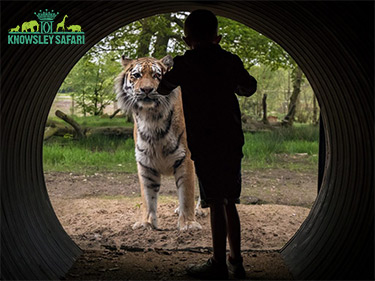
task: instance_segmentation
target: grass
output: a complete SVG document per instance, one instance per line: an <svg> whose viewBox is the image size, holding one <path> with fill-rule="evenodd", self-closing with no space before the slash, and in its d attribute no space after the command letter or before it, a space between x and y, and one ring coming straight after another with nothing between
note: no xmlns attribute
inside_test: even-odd
<svg viewBox="0 0 375 281"><path fill-rule="evenodd" d="M116 172L123 171L131 173L136 172L136 167L134 151L134 142L132 138L126 140L101 136L95 136L79 141L70 139L58 138L51 138L51 140L45 143L43 150L43 162L45 171L50 171L73 172L91 174L99 171L112 172Z"/></svg>
<svg viewBox="0 0 375 281"><path fill-rule="evenodd" d="M94 136L79 141L69 138L53 137L45 143L43 151L44 171L53 171L70 172L92 174L96 172L122 172L135 173L137 169L136 167L134 151L134 143L133 139L124 140L116 137ZM244 155L243 164L244 169L283 168L294 170L317 170L319 145L318 141L319 131L318 127L302 125L291 128L285 128L271 132L245 133L245 144L243 148ZM103 124L104 121L90 120L86 120L87 124ZM124 125L125 120L121 119Z"/></svg>
<svg viewBox="0 0 375 281"><path fill-rule="evenodd" d="M280 167L294 170L317 169L319 146L318 140L319 136L319 127L304 125L297 126L299 127L283 128L270 132L261 132L253 134L249 133L245 134L245 144L243 148L244 158L243 162L245 169L277 168ZM299 157L294 157L297 153Z"/></svg>

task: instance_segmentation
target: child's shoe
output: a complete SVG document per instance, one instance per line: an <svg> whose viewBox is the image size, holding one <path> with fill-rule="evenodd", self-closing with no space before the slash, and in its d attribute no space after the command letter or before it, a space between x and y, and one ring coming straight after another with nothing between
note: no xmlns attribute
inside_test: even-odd
<svg viewBox="0 0 375 281"><path fill-rule="evenodd" d="M226 263L221 263L223 264L216 262L213 258L209 258L208 261L200 265L192 265L188 267L187 272L188 275L199 279L212 280L227 280L228 278L228 269Z"/></svg>
<svg viewBox="0 0 375 281"><path fill-rule="evenodd" d="M242 256L241 259L237 261L233 260L230 256L228 256L227 263L228 271L237 279L244 279L246 278L246 274L245 270L243 266L243 260Z"/></svg>

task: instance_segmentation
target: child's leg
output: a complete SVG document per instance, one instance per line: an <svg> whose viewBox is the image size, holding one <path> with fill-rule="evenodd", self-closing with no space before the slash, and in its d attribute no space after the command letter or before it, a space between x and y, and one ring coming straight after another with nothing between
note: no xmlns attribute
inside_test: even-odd
<svg viewBox="0 0 375 281"><path fill-rule="evenodd" d="M241 258L241 232L240 219L237 210L236 205L233 203L229 203L229 204L225 206L226 217L227 233L228 240L230 248L230 257L234 260L240 260Z"/></svg>
<svg viewBox="0 0 375 281"><path fill-rule="evenodd" d="M224 280L228 279L228 267L226 261L226 241L227 237L226 230L226 217L224 204L213 203L208 203L210 210L211 227L213 248L213 257L209 258L207 262L199 265L190 265L187 270L188 275L192 276L201 280L205 279L214 280Z"/></svg>
<svg viewBox="0 0 375 281"><path fill-rule="evenodd" d="M227 234L226 217L224 204L216 203L212 203L214 204L209 204L210 208L211 229L212 233L213 251L213 257L215 261L221 263L225 263L226 257L226 244Z"/></svg>

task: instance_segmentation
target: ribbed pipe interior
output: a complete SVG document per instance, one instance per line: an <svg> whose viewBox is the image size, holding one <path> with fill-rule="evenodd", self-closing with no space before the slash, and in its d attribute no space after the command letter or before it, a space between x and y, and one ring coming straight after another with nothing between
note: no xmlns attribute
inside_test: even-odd
<svg viewBox="0 0 375 281"><path fill-rule="evenodd" d="M175 1L143 2L115 1L111 2L1 2L2 15L1 20L2 39L1 46L1 165L1 279L53 279L62 278L81 252L62 228L51 206L44 181L42 159L43 133L49 110L59 87L70 70L88 49L109 33L135 20L160 13L191 10L198 8L209 8L217 14L237 20L262 33L281 45L295 60L303 70L312 86L320 104L326 134L327 150L324 174L321 190L309 215L299 230L280 252L295 279L373 279L374 252L373 103L374 24L373 19L374 4L370 2L302 2L239 1L227 2L216 1L198 2ZM45 8L69 15L71 22L79 23L85 32L86 45L8 45L6 38L8 29L33 18L34 12Z"/></svg>

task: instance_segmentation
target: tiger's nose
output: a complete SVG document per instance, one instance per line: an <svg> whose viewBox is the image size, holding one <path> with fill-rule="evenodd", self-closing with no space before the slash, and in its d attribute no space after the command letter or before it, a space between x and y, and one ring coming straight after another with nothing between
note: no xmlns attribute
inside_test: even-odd
<svg viewBox="0 0 375 281"><path fill-rule="evenodd" d="M147 94L151 93L154 89L153 87L143 87L142 89L141 87L141 92L147 95Z"/></svg>

